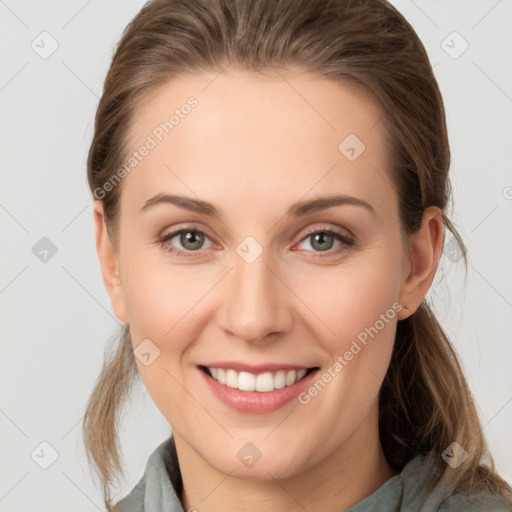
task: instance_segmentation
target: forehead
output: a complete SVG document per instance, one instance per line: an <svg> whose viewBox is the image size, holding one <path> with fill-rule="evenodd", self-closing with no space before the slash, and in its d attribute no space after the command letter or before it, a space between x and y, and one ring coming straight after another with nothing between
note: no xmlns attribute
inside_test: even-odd
<svg viewBox="0 0 512 512"><path fill-rule="evenodd" d="M215 202L216 198L240 203L240 207L259 201L263 206L279 192L284 207L307 194L326 194L335 188L338 193L357 195L383 209L392 198L387 166L387 155L380 110L367 94L313 74L290 70L258 74L245 71L226 70L220 73L208 73L179 75L156 89L137 110L130 128L130 147L133 152L151 140L151 148L126 179L124 196L128 195L140 205L151 195L161 192L187 192Z"/></svg>

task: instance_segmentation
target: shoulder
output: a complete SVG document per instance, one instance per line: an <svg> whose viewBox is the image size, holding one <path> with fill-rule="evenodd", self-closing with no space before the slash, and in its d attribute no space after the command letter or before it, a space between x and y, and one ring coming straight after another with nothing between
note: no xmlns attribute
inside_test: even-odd
<svg viewBox="0 0 512 512"><path fill-rule="evenodd" d="M113 507L113 512L142 512L145 510L150 510L166 512L183 512L183 510L178 494L174 488L166 469L165 462L169 455L169 451L172 446L168 438L157 447L148 459L144 473L141 479L128 495Z"/></svg>
<svg viewBox="0 0 512 512"><path fill-rule="evenodd" d="M405 466L400 476L403 492L403 505L407 505L404 509L413 504L422 503L422 512L512 512L512 509L505 499L490 493L481 492L477 493L471 493L461 490L449 491L444 483L436 480L443 466L434 453L429 453L417 456ZM412 506L410 510L415 510Z"/></svg>
<svg viewBox="0 0 512 512"><path fill-rule="evenodd" d="M143 476L132 490L128 495L116 504L113 508L113 512L143 512L143 506L145 490L145 480Z"/></svg>
<svg viewBox="0 0 512 512"><path fill-rule="evenodd" d="M483 493L470 495L470 494L463 492L455 492L442 503L438 510L440 512L479 512L483 511L490 512L511 512L512 508L507 503L505 499L489 493Z"/></svg>

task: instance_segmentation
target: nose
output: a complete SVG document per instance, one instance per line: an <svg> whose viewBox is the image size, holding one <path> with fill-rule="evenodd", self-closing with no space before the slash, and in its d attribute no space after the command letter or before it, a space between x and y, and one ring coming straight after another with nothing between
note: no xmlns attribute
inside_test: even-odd
<svg viewBox="0 0 512 512"><path fill-rule="evenodd" d="M265 250L256 260L249 263L235 253L234 267L227 277L223 290L223 295L217 317L221 328L226 332L235 337L250 343L263 344L275 341L276 337L284 334L290 330L293 322L293 315L291 299L293 295L284 283L284 278L275 270Z"/></svg>

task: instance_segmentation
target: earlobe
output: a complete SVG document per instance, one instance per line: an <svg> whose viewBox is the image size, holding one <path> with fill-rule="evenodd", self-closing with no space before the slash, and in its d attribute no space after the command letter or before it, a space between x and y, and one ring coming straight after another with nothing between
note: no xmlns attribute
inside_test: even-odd
<svg viewBox="0 0 512 512"><path fill-rule="evenodd" d="M420 228L410 239L410 249L411 270L402 285L400 293L400 303L409 307L403 309L399 319L403 319L413 314L423 301L434 279L443 245L444 233L443 215L440 208L432 206L425 210Z"/></svg>
<svg viewBox="0 0 512 512"><path fill-rule="evenodd" d="M109 236L106 225L103 207L103 202L99 200L94 200L93 205L93 211L95 227L96 247L99 259L104 284L110 299L115 316L122 322L127 322L120 274L118 266L118 256Z"/></svg>

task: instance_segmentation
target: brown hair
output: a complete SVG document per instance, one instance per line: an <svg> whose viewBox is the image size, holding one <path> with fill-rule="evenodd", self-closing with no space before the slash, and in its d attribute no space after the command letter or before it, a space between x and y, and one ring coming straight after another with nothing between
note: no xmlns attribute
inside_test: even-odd
<svg viewBox="0 0 512 512"><path fill-rule="evenodd" d="M424 210L431 205L442 208L444 224L451 232L467 267L466 247L445 213L451 193L448 175L450 155L443 101L425 49L412 27L394 7L383 0L154 0L148 2L126 28L115 51L96 113L94 135L88 157L88 178L90 187L95 196L125 162L129 148L129 131L137 111L158 87L171 78L185 72L220 71L230 64L255 73L292 66L367 92L379 107L391 150L391 177L399 199L401 229L405 240L420 227ZM380 391L380 439L389 463L398 472L416 455L434 451L440 461L439 479L447 483L450 490L489 491L510 499L510 486L496 474L469 388L448 338L425 301L410 317L398 322L393 356ZM82 426L88 459L101 478L107 510L111 510L110 488L116 475L121 472L117 428L119 412L137 373L129 332L127 328L115 350L106 359L87 407ZM110 237L115 245L121 183L101 196ZM455 440L468 452L468 458L455 470L441 460L441 453Z"/></svg>

